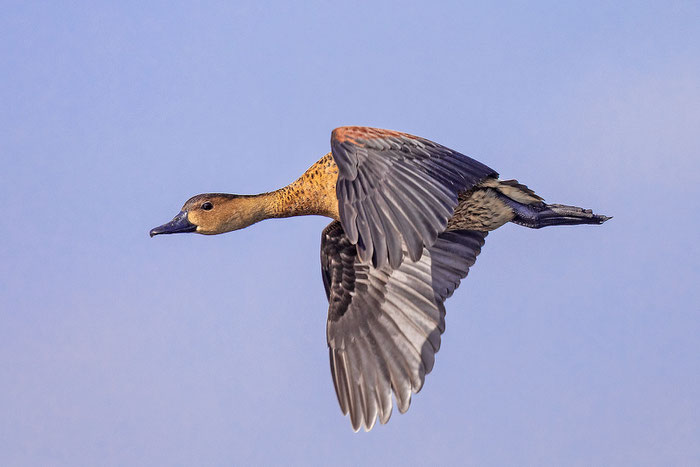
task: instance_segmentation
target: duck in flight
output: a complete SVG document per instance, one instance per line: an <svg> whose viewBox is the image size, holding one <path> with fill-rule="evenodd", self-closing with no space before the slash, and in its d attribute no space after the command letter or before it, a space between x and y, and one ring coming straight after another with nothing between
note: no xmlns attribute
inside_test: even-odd
<svg viewBox="0 0 700 467"><path fill-rule="evenodd" d="M331 133L331 150L296 181L276 191L254 195L214 193L200 194L189 199L172 221L151 230L150 235L190 232L211 235L242 229L264 219L306 215L321 215L334 219L321 234L321 270L328 301L327 335L332 379L343 415L349 414L353 430L371 430L377 419L384 425L392 413L392 391L401 414L408 410L412 394L420 391L426 374L431 371L445 325L445 301L468 273L483 245L487 233L509 222L532 228L560 225L601 224L610 218L578 207L544 203L543 199L515 180L500 180L496 172L482 163L429 140L401 132L363 127L339 127Z"/></svg>

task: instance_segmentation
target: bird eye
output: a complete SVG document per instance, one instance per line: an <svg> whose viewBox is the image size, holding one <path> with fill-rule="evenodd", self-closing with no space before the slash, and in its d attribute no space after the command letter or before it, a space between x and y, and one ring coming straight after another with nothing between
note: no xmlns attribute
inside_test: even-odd
<svg viewBox="0 0 700 467"><path fill-rule="evenodd" d="M206 202L201 205L201 209L205 210L207 211L212 209L213 208L213 204L210 202Z"/></svg>

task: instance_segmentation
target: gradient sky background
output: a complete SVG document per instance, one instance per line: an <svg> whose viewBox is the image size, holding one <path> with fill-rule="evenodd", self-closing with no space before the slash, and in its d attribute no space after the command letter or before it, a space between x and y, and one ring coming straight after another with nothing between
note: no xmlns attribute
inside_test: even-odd
<svg viewBox="0 0 700 467"><path fill-rule="evenodd" d="M438 4L367 2L191 2L6 2L0 20L0 200L0 465L174 465L289 464L646 465L700 465L700 188L700 5L696 2L447 2ZM346 124L377 126L418 134L478 158L501 173L529 185L549 201L581 205L616 218L603 226L530 230L510 224L491 234L470 276L448 302L447 329L433 372L405 415L395 412L389 424L356 435L339 411L330 376L325 338L326 301L318 265L320 233L329 220L317 217L267 221L243 231L216 237L188 235L148 238L148 229L169 220L192 194L213 191L256 194L291 182L329 149L330 130Z"/></svg>

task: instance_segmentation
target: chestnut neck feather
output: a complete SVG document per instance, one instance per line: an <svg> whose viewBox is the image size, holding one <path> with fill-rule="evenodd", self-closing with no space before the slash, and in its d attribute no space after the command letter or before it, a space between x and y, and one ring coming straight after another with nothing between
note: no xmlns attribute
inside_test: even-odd
<svg viewBox="0 0 700 467"><path fill-rule="evenodd" d="M287 186L273 192L260 195L265 205L265 217L287 217L305 215L321 215L339 220L338 205L336 194L337 168L330 152L328 153L305 172L299 179Z"/></svg>
<svg viewBox="0 0 700 467"><path fill-rule="evenodd" d="M280 218L307 215L320 215L339 220L338 205L335 188L337 179L337 167L330 152L311 167L298 179L289 185L275 191L256 195L246 195L232 196L228 203L231 222L227 222L227 230L241 228L268 218Z"/></svg>

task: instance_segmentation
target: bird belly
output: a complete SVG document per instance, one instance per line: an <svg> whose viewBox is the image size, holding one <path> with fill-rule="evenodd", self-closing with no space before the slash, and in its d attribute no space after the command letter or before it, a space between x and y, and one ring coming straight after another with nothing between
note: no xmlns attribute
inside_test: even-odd
<svg viewBox="0 0 700 467"><path fill-rule="evenodd" d="M492 188L479 185L473 189L460 193L458 199L458 204L452 217L448 222L447 230L468 230L491 231L514 219L514 214L512 210L501 198L496 190Z"/></svg>

